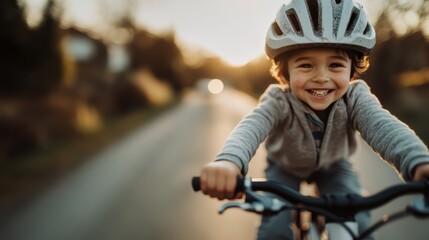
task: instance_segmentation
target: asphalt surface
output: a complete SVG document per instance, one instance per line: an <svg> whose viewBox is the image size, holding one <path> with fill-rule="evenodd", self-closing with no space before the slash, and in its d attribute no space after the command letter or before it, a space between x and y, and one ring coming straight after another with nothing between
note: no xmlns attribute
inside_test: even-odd
<svg viewBox="0 0 429 240"><path fill-rule="evenodd" d="M77 240L172 239L185 240L253 239L260 219L255 215L231 209L222 215L217 214L217 209L222 203L192 191L190 183L191 177L198 174L202 166L213 159L230 132L240 120L256 103L252 98L231 90L226 90L222 94L209 97L199 93L191 92L178 107L136 130L87 161L87 163L62 179L11 218L9 222L0 228L0 240ZM400 182L396 173L380 159L363 143L361 149L353 158L362 175L362 182L369 195L389 185ZM425 228L429 222L407 218L405 220L388 225L377 233L378 239L400 240L405 239L427 239ZM264 150L260 148L253 160L249 175L253 177L263 177L264 159ZM410 198L406 197L375 211L373 215L375 219L404 207Z"/></svg>

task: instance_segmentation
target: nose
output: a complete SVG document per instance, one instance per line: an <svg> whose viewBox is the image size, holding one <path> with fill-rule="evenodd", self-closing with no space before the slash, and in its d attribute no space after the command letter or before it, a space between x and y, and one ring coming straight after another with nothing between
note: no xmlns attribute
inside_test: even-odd
<svg viewBox="0 0 429 240"><path fill-rule="evenodd" d="M318 68L316 71L314 76L312 80L316 82L323 83L328 82L330 79L329 73L328 73L327 69L323 68Z"/></svg>

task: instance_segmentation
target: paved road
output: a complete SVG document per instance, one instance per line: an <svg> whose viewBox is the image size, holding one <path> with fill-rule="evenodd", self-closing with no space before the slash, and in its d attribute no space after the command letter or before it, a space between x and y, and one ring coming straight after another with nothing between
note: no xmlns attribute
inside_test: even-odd
<svg viewBox="0 0 429 240"><path fill-rule="evenodd" d="M215 212L220 202L192 192L190 185L191 176L198 174L201 167L213 158L230 131L255 103L251 98L232 91L226 91L219 96L207 98L191 92L180 106L134 132L88 161L88 163L67 176L27 207L23 209L5 226L0 228L0 239L9 240L75 240L172 239L185 240L202 239L207 240L230 239L253 239L258 223L257 216L236 210L232 210L220 216ZM371 193L399 180L396 174L380 161L363 145L362 149L356 157L358 166L363 174L363 183ZM422 229L427 222L413 220L391 225L378 235L380 239L425 239ZM250 175L254 177L263 177L264 153L262 147L257 153L252 163ZM378 216L387 210L396 209L398 205L389 205L373 215Z"/></svg>

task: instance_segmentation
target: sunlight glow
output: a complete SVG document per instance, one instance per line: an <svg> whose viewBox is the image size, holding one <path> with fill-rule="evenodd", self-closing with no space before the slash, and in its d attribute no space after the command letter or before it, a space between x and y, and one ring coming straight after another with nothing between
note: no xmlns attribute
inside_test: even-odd
<svg viewBox="0 0 429 240"><path fill-rule="evenodd" d="M222 81L218 79L212 79L208 84L208 89L210 93L214 94L218 94L222 92L224 88L224 85Z"/></svg>
<svg viewBox="0 0 429 240"><path fill-rule="evenodd" d="M263 55L265 34L268 27L275 16L275 12L284 0L272 0L268 1L254 0L241 0L229 1L221 0L217 1L185 0L181 1L159 0L155 2L142 0L140 4L136 18L137 22L151 31L160 32L170 29L175 31L179 43L187 48L195 48L204 49L213 55L221 56L227 63L237 66L243 65L254 58Z"/></svg>
<svg viewBox="0 0 429 240"><path fill-rule="evenodd" d="M268 27L274 19L277 11L281 4L289 2L291 0L236 0L232 1L226 0L211 1L205 0L184 0L180 1L162 0L130 0L126 1L106 0L94 0L90 1L76 0L62 0L60 5L64 11L63 26L79 25L77 26L99 32L103 35L116 36L114 43L119 44L125 42L129 37L127 33L110 31L112 21L105 21L122 9L126 9L127 4L133 3L130 17L138 26L142 27L155 34L170 31L175 33L178 44L184 48L191 49L197 49L194 54L201 55L201 48L209 55L218 56L233 66L241 66L258 57L264 56L264 49L265 35ZM46 4L47 0L18 0L29 5L29 21L35 25L40 17L40 9ZM357 0L365 6L368 0Z"/></svg>
<svg viewBox="0 0 429 240"><path fill-rule="evenodd" d="M219 56L228 63L234 66L240 66L245 64L257 57L264 56L264 49L265 35L269 26L274 19L277 11L281 4L289 2L289 0L236 0L232 1L226 0L211 1L199 0L184 0L180 1L162 0L153 1L149 0L139 0L140 4L136 16L136 22L152 31L157 32L169 30L174 30L180 44L186 48L206 49L210 54ZM365 6L366 0L357 0Z"/></svg>

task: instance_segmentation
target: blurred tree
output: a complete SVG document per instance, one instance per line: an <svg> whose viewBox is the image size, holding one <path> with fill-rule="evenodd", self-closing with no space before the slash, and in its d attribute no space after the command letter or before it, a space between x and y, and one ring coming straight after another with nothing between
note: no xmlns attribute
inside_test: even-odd
<svg viewBox="0 0 429 240"><path fill-rule="evenodd" d="M135 70L147 67L151 70L156 77L170 83L176 93L180 93L183 88L190 85L189 77L187 73L188 67L185 62L180 48L176 45L175 36L173 33L168 33L167 35L160 37L143 30L138 30L128 46L128 50L131 55L131 68Z"/></svg>
<svg viewBox="0 0 429 240"><path fill-rule="evenodd" d="M250 62L243 67L242 71L246 73L246 81L249 81L253 86L251 94L258 97L265 91L268 85L272 84L277 83L275 79L271 76L269 71L271 66L271 62L264 56L261 57Z"/></svg>
<svg viewBox="0 0 429 240"><path fill-rule="evenodd" d="M428 15L429 13L429 1L418 0L414 1L391 0L382 2L382 8L381 13L375 26L377 34L377 43L371 55L371 66L365 77L369 80L369 83L382 103L387 105L391 104L397 95L400 86L397 82L397 76L401 73L407 71L415 71L429 66L429 57L427 36L424 32L423 26L429 21Z"/></svg>
<svg viewBox="0 0 429 240"><path fill-rule="evenodd" d="M54 18L51 13L54 7L54 0L49 0L43 14L43 18L41 24L32 30L25 21L23 8L22 10L16 0L2 0L0 4L0 95L43 95L48 93L61 83L63 71L63 60L62 51L60 46L61 34L59 24Z"/></svg>
<svg viewBox="0 0 429 240"><path fill-rule="evenodd" d="M389 0L387 1L383 1L383 12L389 19L392 24L393 29L400 35L408 34L414 32L418 31L422 31L429 20L429 1L425 0L415 0L411 1L397 0Z"/></svg>
<svg viewBox="0 0 429 240"><path fill-rule="evenodd" d="M134 11L138 8L136 7L137 3L136 0L129 0L117 1L105 0L99 2L99 15L103 21L104 24L99 27L105 28L105 33L101 33L105 38L106 42L118 44L125 44L131 40L134 35L136 31L136 26L134 20L133 21Z"/></svg>

